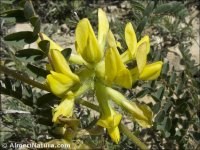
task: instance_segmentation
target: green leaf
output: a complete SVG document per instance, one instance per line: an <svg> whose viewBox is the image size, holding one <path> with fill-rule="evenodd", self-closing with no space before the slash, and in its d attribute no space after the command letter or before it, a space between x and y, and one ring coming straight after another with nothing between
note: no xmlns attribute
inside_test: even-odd
<svg viewBox="0 0 200 150"><path fill-rule="evenodd" d="M173 1L171 2L162 4L157 7L154 12L156 14L165 14L165 15L169 14L176 15L174 16L179 17L183 19L189 14L187 9L181 2Z"/></svg>
<svg viewBox="0 0 200 150"><path fill-rule="evenodd" d="M148 94L149 92L149 90L147 89L145 89L136 94L136 96L137 98L141 98Z"/></svg>
<svg viewBox="0 0 200 150"><path fill-rule="evenodd" d="M33 36L33 32L29 31L21 31L19 32L13 33L6 36L4 38L5 41L18 41L23 40L27 43L29 44L32 43L37 40L38 37L37 36Z"/></svg>
<svg viewBox="0 0 200 150"><path fill-rule="evenodd" d="M149 17L152 12L154 8L154 2L152 0L145 9L143 13L143 15L148 17L148 15Z"/></svg>
<svg viewBox="0 0 200 150"><path fill-rule="evenodd" d="M152 98L156 101L161 101L163 97L165 88L162 86L155 92L156 93L151 94Z"/></svg>
<svg viewBox="0 0 200 150"><path fill-rule="evenodd" d="M184 86L182 81L179 81L179 82L175 89L175 92L178 96L183 88L183 86Z"/></svg>
<svg viewBox="0 0 200 150"><path fill-rule="evenodd" d="M21 23L23 22L26 22L27 20L24 15L24 14L23 10L19 9L12 9L14 10L9 10L4 12L0 14L1 17L13 17L17 20L15 21Z"/></svg>
<svg viewBox="0 0 200 150"><path fill-rule="evenodd" d="M162 110L156 115L155 120L156 123L161 123L163 120L165 116L165 112L166 111Z"/></svg>
<svg viewBox="0 0 200 150"><path fill-rule="evenodd" d="M163 126L165 130L169 131L171 129L172 123L171 119L169 117L165 117L162 123L161 123Z"/></svg>
<svg viewBox="0 0 200 150"><path fill-rule="evenodd" d="M167 75L167 73L169 70L169 62L165 63L164 62L161 73L163 75Z"/></svg>
<svg viewBox="0 0 200 150"><path fill-rule="evenodd" d="M27 64L27 68L35 74L38 76L36 77L40 76L44 78L46 78L47 75L51 73L47 70L45 70L41 68L31 64Z"/></svg>
<svg viewBox="0 0 200 150"><path fill-rule="evenodd" d="M185 102L183 103L179 106L178 107L177 111L181 113L183 113L187 110L188 106L189 105Z"/></svg>
<svg viewBox="0 0 200 150"><path fill-rule="evenodd" d="M138 26L137 29L137 34L138 32L140 36L140 32L141 34L148 20L149 19L145 16L141 21Z"/></svg>
<svg viewBox="0 0 200 150"><path fill-rule="evenodd" d="M40 108L47 107L48 105L48 107L52 106L53 107L55 103L57 103L59 101L57 97L51 93L48 93L43 95L37 99L37 106Z"/></svg>
<svg viewBox="0 0 200 150"><path fill-rule="evenodd" d="M176 76L176 74L174 70L169 80L170 85L175 84L177 74Z"/></svg>
<svg viewBox="0 0 200 150"><path fill-rule="evenodd" d="M166 138L170 137L171 133L169 131L166 130L165 129L164 134Z"/></svg>
<svg viewBox="0 0 200 150"><path fill-rule="evenodd" d="M157 104L153 105L152 109L154 113L154 114L158 113L158 112L160 109L160 103L155 103Z"/></svg>
<svg viewBox="0 0 200 150"><path fill-rule="evenodd" d="M170 111L170 109L173 105L173 103L170 99L170 101L167 101L164 105L163 109L166 113Z"/></svg>
<svg viewBox="0 0 200 150"><path fill-rule="evenodd" d="M66 60L69 60L72 50L71 48L67 48L61 51L61 52L63 56L64 56Z"/></svg>
<svg viewBox="0 0 200 150"><path fill-rule="evenodd" d="M29 19L34 16L35 16L35 14L33 6L30 0L27 0L24 5L24 14L27 19Z"/></svg>
<svg viewBox="0 0 200 150"><path fill-rule="evenodd" d="M49 55L48 54L48 53L50 46L50 42L47 40L44 40L40 41L38 45L41 50L45 53L45 56Z"/></svg>
<svg viewBox="0 0 200 150"><path fill-rule="evenodd" d="M30 18L30 22L34 28L33 33L34 36L38 34L40 31L41 25L40 18L35 16Z"/></svg>
<svg viewBox="0 0 200 150"><path fill-rule="evenodd" d="M44 53L42 53L44 52L38 49L34 49L30 48L29 49L25 49L17 51L15 55L18 57L24 57L28 58L32 56L43 56Z"/></svg>
<svg viewBox="0 0 200 150"><path fill-rule="evenodd" d="M134 11L135 9L139 10L143 12L145 8L142 3L135 1L130 1L133 7L134 9L135 7Z"/></svg>

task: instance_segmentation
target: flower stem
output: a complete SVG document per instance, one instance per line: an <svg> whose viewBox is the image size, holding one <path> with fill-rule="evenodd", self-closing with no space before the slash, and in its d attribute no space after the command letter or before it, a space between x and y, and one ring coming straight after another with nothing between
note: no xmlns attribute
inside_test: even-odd
<svg viewBox="0 0 200 150"><path fill-rule="evenodd" d="M121 123L120 123L119 127L122 132L136 144L140 149L144 150L148 150L148 147L142 142L133 134L132 134L126 126Z"/></svg>
<svg viewBox="0 0 200 150"><path fill-rule="evenodd" d="M0 65L0 71L8 75L13 77L18 80L22 81L28 84L43 90L49 91L50 93L50 90L45 85L35 81L19 73L18 74L16 70L12 70L7 68L4 66Z"/></svg>
<svg viewBox="0 0 200 150"><path fill-rule="evenodd" d="M81 99L76 99L75 102L79 104L81 104L96 111L99 112L100 110L99 111L99 106L96 105L85 100Z"/></svg>

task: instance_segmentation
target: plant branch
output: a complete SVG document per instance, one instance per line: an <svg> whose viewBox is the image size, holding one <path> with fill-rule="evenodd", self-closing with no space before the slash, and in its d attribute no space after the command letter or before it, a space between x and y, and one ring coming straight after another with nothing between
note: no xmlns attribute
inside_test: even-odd
<svg viewBox="0 0 200 150"><path fill-rule="evenodd" d="M12 70L7 68L4 66L0 65L0 71L8 75L13 77L18 80L22 81L28 84L43 90L49 91L50 93L50 90L45 85L35 81L21 74L16 72L16 70Z"/></svg>
<svg viewBox="0 0 200 150"><path fill-rule="evenodd" d="M149 148L142 142L134 135L133 135L131 131L129 131L129 130L126 126L121 123L120 123L119 127L122 132L136 144L140 149L144 150L148 150Z"/></svg>

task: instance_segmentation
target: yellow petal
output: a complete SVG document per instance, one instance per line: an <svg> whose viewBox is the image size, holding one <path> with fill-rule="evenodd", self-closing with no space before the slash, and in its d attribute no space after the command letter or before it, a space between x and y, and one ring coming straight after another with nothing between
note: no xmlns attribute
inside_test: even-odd
<svg viewBox="0 0 200 150"><path fill-rule="evenodd" d="M117 53L116 50L113 48L109 48L106 50L105 59L105 77L107 78L105 78L108 84L112 84L112 83L115 78L117 74L117 70L118 72L117 67L118 67L117 64L117 57L116 59L117 55L116 57Z"/></svg>
<svg viewBox="0 0 200 150"><path fill-rule="evenodd" d="M111 128L107 129L108 133L113 141L117 144L119 143L120 139L120 135L119 128L117 127L113 128Z"/></svg>
<svg viewBox="0 0 200 150"><path fill-rule="evenodd" d="M127 50L121 54L121 59L123 63L126 63L130 61L131 60L133 60L133 58L129 50Z"/></svg>
<svg viewBox="0 0 200 150"><path fill-rule="evenodd" d="M79 52L83 58L84 59L89 63L96 63L100 61L102 59L103 53L100 49L98 43L98 42L95 36L94 32L88 19L86 17L79 22L77 26L75 36L76 34L76 42L78 54Z"/></svg>
<svg viewBox="0 0 200 150"><path fill-rule="evenodd" d="M141 80L154 80L158 78L162 69L163 62L161 61L159 61L151 64L149 64L145 66L143 71L142 72L139 77Z"/></svg>
<svg viewBox="0 0 200 150"><path fill-rule="evenodd" d="M71 77L61 73L59 73L52 71L50 71L54 79L55 79L61 83L64 84L68 84L72 82L76 82L71 78L69 78Z"/></svg>
<svg viewBox="0 0 200 150"><path fill-rule="evenodd" d="M105 128L113 128L118 126L121 120L122 116L121 114L114 112L114 115L110 114L110 117L109 115L107 116L104 114L102 114L101 118L98 120L97 125L101 126ZM113 109L112 111L114 111ZM102 113L104 113L103 111Z"/></svg>
<svg viewBox="0 0 200 150"><path fill-rule="evenodd" d="M76 40L77 52L81 54L83 53L81 52L85 49L86 49L88 39L89 33L88 21L86 18L81 20L80 21L77 26L76 28L75 35Z"/></svg>
<svg viewBox="0 0 200 150"><path fill-rule="evenodd" d="M50 61L52 62L53 68L56 72L65 74L66 75L71 77L72 78L74 79L72 80L78 81L79 81L79 80L78 76L73 73L72 73L66 60L60 51L59 51L55 49L52 49L48 52L50 52L50 59L51 59Z"/></svg>
<svg viewBox="0 0 200 150"><path fill-rule="evenodd" d="M108 20L106 16L106 14L102 9L98 9L98 41L100 48L103 53L105 45L106 44L107 36L109 29L109 25Z"/></svg>
<svg viewBox="0 0 200 150"><path fill-rule="evenodd" d="M136 54L135 53L137 45L137 40L135 32L131 23L130 22L128 23L127 24L125 28L125 37L126 43L128 47L128 51L131 53L132 57Z"/></svg>
<svg viewBox="0 0 200 150"><path fill-rule="evenodd" d="M74 81L70 78L60 73L58 73L54 72L52 76L52 74L49 74L47 77L47 83L49 87L53 94L54 93L56 96L61 97L62 97L74 83Z"/></svg>
<svg viewBox="0 0 200 150"><path fill-rule="evenodd" d="M114 36L110 30L109 29L108 38L108 47L106 51L105 58L105 77L108 84L112 84L112 83L116 76L119 69L123 68L123 65L121 61L120 63L120 56L118 51L116 47L116 42Z"/></svg>
<svg viewBox="0 0 200 150"><path fill-rule="evenodd" d="M146 49L145 47L146 51L146 54L148 54L150 50L150 41L149 36L145 35L147 36L145 36L137 43L137 47L139 47L142 43L146 43Z"/></svg>
<svg viewBox="0 0 200 150"><path fill-rule="evenodd" d="M112 30L109 30L108 35L108 40L107 38L108 42L108 46L111 48L117 48L117 44L114 36L112 32L110 31Z"/></svg>
<svg viewBox="0 0 200 150"><path fill-rule="evenodd" d="M55 123L59 123L58 117L61 116L66 116L64 117L72 116L73 112L74 102L74 98L72 97L67 97L69 96L65 97L59 105L60 106L58 106L54 109L53 110L53 117L52 121Z"/></svg>
<svg viewBox="0 0 200 150"><path fill-rule="evenodd" d="M62 47L57 44L46 35L44 33L40 33L39 35L43 36L41 38L38 38L37 42L39 44L40 41L42 41L42 40L46 40L50 42L50 46L49 49L57 49L57 50L62 51L63 49ZM42 39L41 39L42 38Z"/></svg>
<svg viewBox="0 0 200 150"><path fill-rule="evenodd" d="M136 58L137 66L140 74L142 72L146 64L147 60L147 51L146 50L147 46L147 42L145 41L141 42L140 42L137 47L136 56Z"/></svg>
<svg viewBox="0 0 200 150"><path fill-rule="evenodd" d="M132 84L132 80L130 71L126 68L125 68L121 70L117 73L117 75L114 81L114 82L119 85L128 89L129 88L131 88Z"/></svg>

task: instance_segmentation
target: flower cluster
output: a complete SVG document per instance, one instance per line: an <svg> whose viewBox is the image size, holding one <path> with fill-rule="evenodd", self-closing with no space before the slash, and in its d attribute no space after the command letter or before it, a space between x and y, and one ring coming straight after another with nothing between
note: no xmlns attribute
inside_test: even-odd
<svg viewBox="0 0 200 150"><path fill-rule="evenodd" d="M50 43L48 56L51 69L51 73L46 78L48 86L51 92L62 99L59 105L53 111L53 123L59 123L59 116L64 116L69 117L73 115L74 100L82 94L86 93L90 89L95 91L95 95L99 104L100 116L97 125L101 126L107 129L107 131L111 138L116 143L118 143L120 139L120 134L118 126L123 116L113 108L111 101L112 101L129 113L138 124L144 128L148 128L152 126L152 120L153 114L149 107L147 106L128 101L125 96L113 88L113 86L117 86L129 89L138 80L155 80L160 74L163 63L161 61L155 62L151 64L147 64L147 56L150 50L149 36L145 36L138 42L135 32L130 21L125 28L125 38L128 49L120 55L117 49L118 45L112 32L109 27L108 20L105 13L102 9L98 9L98 35L97 39L88 18L81 19L76 28L75 35L75 45L77 54L70 54L69 62L83 66L78 70L72 73L67 61L64 57L61 52L64 49L51 40L44 34L40 33L43 37L44 40L48 40ZM127 63L132 61L136 61L137 67L128 70Z"/></svg>

